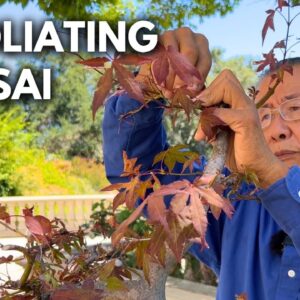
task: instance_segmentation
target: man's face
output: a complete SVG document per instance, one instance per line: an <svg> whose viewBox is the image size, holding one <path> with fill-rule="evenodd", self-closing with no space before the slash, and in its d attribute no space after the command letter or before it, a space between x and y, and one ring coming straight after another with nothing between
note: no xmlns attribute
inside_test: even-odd
<svg viewBox="0 0 300 300"><path fill-rule="evenodd" d="M271 124L265 128L263 130L265 138L271 150L280 160L284 162L290 167L294 165L300 165L300 120L288 121L283 120L279 113L276 112L272 114L271 120ZM279 84L274 93L267 101L266 106L274 109L278 108L280 104L286 101L290 101L292 99L300 99L300 64L298 64L293 66L293 76L285 72L284 77L284 82ZM265 94L269 87L270 80L270 76L263 79L259 87L260 91L257 98L258 99Z"/></svg>

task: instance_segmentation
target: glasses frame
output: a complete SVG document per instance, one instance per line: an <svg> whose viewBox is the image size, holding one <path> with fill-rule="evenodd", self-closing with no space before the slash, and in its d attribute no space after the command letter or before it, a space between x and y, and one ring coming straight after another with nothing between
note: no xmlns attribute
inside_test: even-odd
<svg viewBox="0 0 300 300"><path fill-rule="evenodd" d="M285 117L283 112L282 109L286 103L290 103L297 100L300 102L300 98L294 98L296 99L287 100L283 102L276 108L262 107L262 108L267 109L270 111L270 120L268 124L264 126L263 126L261 121L260 121L262 128L263 129L264 129L270 126L272 122L272 115L277 113L278 114L279 114L284 121L293 121L300 120L300 117L295 119L287 118ZM258 110L258 115L259 113L259 112L261 108L260 107Z"/></svg>

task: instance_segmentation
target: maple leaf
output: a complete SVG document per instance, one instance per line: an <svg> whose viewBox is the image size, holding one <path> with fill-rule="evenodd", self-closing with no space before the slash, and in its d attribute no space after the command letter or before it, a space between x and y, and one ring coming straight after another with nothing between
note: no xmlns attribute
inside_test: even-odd
<svg viewBox="0 0 300 300"><path fill-rule="evenodd" d="M93 68L97 68L104 67L104 64L107 62L109 62L109 59L105 57L95 57L97 58L93 58L84 60L81 60L76 62L85 66Z"/></svg>
<svg viewBox="0 0 300 300"><path fill-rule="evenodd" d="M130 97L139 101L144 104L144 97L142 89L139 83L139 82L134 79L134 75L128 70L116 61L113 61L112 64L115 70L116 74L118 80L122 86L128 93Z"/></svg>
<svg viewBox="0 0 300 300"><path fill-rule="evenodd" d="M276 42L274 46L273 45L273 49L278 48L285 48L286 47L285 42L286 41L283 40Z"/></svg>
<svg viewBox="0 0 300 300"><path fill-rule="evenodd" d="M159 153L154 157L153 164L154 165L160 161L162 161L168 168L169 172L170 172L174 169L176 162L181 163L183 164L189 160L194 158L196 154L196 152L188 151L187 148L189 148L185 145L177 145L173 147L169 147L166 151L163 151ZM197 156L198 158L198 153Z"/></svg>
<svg viewBox="0 0 300 300"><path fill-rule="evenodd" d="M215 139L217 132L220 127L224 129L227 127L227 124L225 123L216 116L213 113L216 108L214 107L208 107L210 108L206 108L202 111L200 120L201 128L205 134L209 142L213 141Z"/></svg>
<svg viewBox="0 0 300 300"><path fill-rule="evenodd" d="M205 235L207 227L208 222L207 220L206 211L202 203L201 204L201 199L195 189L191 188L190 188L189 192L190 196L190 203L189 205L192 223L194 228L199 235L199 236L201 240L201 244L204 245L206 244L205 239Z"/></svg>
<svg viewBox="0 0 300 300"><path fill-rule="evenodd" d="M133 212L127 219L118 226L116 230L112 235L112 243L114 246L119 242L126 232L127 229L129 225L135 221L140 215L142 212L144 208L147 203L147 200L144 200Z"/></svg>
<svg viewBox="0 0 300 300"><path fill-rule="evenodd" d="M283 10L281 9L285 6L289 6L289 3L285 0L278 0L277 3L278 3L278 7L277 8L281 11Z"/></svg>
<svg viewBox="0 0 300 300"><path fill-rule="evenodd" d="M1 204L0 205L0 220L4 220L5 222L9 224L11 222L9 213L5 210L7 210L7 207Z"/></svg>
<svg viewBox="0 0 300 300"><path fill-rule="evenodd" d="M169 62L168 57L166 53L163 53L153 61L151 65L151 69L152 75L158 85L161 85L166 79L169 73Z"/></svg>
<svg viewBox="0 0 300 300"><path fill-rule="evenodd" d="M114 197L113 202L113 212L115 212L115 211L120 205L124 204L125 201L126 191L121 191L123 192L120 192Z"/></svg>
<svg viewBox="0 0 300 300"><path fill-rule="evenodd" d="M164 266L165 261L164 257L165 251L165 247L164 243L167 237L167 234L163 226L159 225L154 227L155 228L147 247L147 253L149 254L163 266Z"/></svg>
<svg viewBox="0 0 300 300"><path fill-rule="evenodd" d="M141 164L136 166L136 163L138 158L133 158L129 159L127 154L126 151L123 150L123 162L124 166L123 170L123 174L120 175L123 176L127 176L134 175L138 174L141 167Z"/></svg>
<svg viewBox="0 0 300 300"><path fill-rule="evenodd" d="M173 70L186 84L196 83L203 84L203 80L204 81L202 76L199 72L190 62L185 56L178 51L173 46L169 45L167 48L168 57Z"/></svg>
<svg viewBox="0 0 300 300"><path fill-rule="evenodd" d="M175 216L171 215L168 220L168 222L170 229L170 233L167 237L167 242L170 248L174 254L176 259L178 263L180 262L183 255L184 247L189 238L189 236L187 230L183 229L182 229L180 224ZM188 230L191 230L189 226Z"/></svg>
<svg viewBox="0 0 300 300"><path fill-rule="evenodd" d="M102 189L101 191L109 191L120 190L122 191L118 193L113 200L113 208L114 212L117 208L117 207L125 203L128 209L133 209L138 199L144 199L146 195L148 189L152 188L152 183L151 179L145 180L146 181L141 181L138 176L134 176L129 182L113 184L109 186Z"/></svg>
<svg viewBox="0 0 300 300"><path fill-rule="evenodd" d="M172 105L180 105L184 110L187 116L189 122L190 118L190 115L192 111L194 106L194 102L189 98L184 87L182 87L175 90L174 94L171 100Z"/></svg>
<svg viewBox="0 0 300 300"><path fill-rule="evenodd" d="M167 214L166 206L165 205L163 196L156 196L155 192L151 194L146 198L148 201L148 205L149 223L152 224L160 224L164 227L165 231L169 233L168 223L166 218Z"/></svg>
<svg viewBox="0 0 300 300"><path fill-rule="evenodd" d="M97 84L97 87L95 93L94 91L94 96L92 105L93 121L95 118L96 113L100 106L102 106L112 87L113 79L113 70L114 69L110 68L106 70L106 72L100 78Z"/></svg>
<svg viewBox="0 0 300 300"><path fill-rule="evenodd" d="M176 193L172 199L170 206L171 210L177 215L181 215L180 214L186 206L189 198L189 194L187 193Z"/></svg>
<svg viewBox="0 0 300 300"><path fill-rule="evenodd" d="M25 215L25 224L31 234L36 235L42 235L40 236L50 235L52 231L51 221L43 216L35 216Z"/></svg>
<svg viewBox="0 0 300 300"><path fill-rule="evenodd" d="M266 19L265 23L262 30L262 44L264 43L265 37L268 30L270 27L274 32L275 30L274 25L274 21L273 21L275 13L275 10L267 10L266 12L268 15Z"/></svg>

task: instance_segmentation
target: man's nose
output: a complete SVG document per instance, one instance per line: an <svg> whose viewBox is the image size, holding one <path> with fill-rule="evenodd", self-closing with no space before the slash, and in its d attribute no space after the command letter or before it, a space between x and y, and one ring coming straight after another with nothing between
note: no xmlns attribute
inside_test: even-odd
<svg viewBox="0 0 300 300"><path fill-rule="evenodd" d="M277 141L284 140L290 138L290 137L292 133L287 123L287 121L283 120L279 113L275 114L273 114L272 119L270 126L270 132L271 138L273 141Z"/></svg>

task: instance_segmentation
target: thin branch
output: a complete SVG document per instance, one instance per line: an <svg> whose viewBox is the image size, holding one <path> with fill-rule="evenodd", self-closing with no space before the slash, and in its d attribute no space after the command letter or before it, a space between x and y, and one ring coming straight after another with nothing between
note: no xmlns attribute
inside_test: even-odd
<svg viewBox="0 0 300 300"><path fill-rule="evenodd" d="M27 238L27 237L26 235L11 227L6 223L1 221L0 220L0 224L7 228L8 229L22 236L23 237Z"/></svg>
<svg viewBox="0 0 300 300"><path fill-rule="evenodd" d="M296 42L289 47L287 51L288 52L295 46L300 43L300 40Z"/></svg>
<svg viewBox="0 0 300 300"><path fill-rule="evenodd" d="M292 23L300 14L300 12L298 13L291 19L290 24L292 24Z"/></svg>
<svg viewBox="0 0 300 300"><path fill-rule="evenodd" d="M257 109L264 105L269 98L274 94L275 90L279 84L280 82L281 81L277 78L276 82L274 86L270 88L270 86L266 94L257 102L256 107Z"/></svg>

